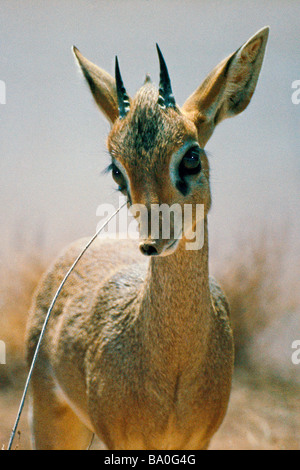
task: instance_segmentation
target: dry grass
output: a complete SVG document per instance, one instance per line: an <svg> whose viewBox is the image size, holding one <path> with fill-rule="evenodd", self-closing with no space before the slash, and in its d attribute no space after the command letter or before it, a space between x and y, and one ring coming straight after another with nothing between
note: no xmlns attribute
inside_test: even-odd
<svg viewBox="0 0 300 470"><path fill-rule="evenodd" d="M267 380L263 377L256 378L244 370L238 369L235 374L228 412L224 422L222 426L212 441L211 450L300 450L300 419L299 398L300 388L286 383Z"/></svg>

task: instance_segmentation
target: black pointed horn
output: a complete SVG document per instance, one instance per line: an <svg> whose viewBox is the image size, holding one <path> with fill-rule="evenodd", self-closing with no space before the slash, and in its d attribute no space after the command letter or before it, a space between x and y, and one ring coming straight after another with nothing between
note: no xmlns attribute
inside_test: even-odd
<svg viewBox="0 0 300 470"><path fill-rule="evenodd" d="M130 108L130 101L123 83L120 71L118 60L117 56L116 58L115 67L115 75L117 92L118 102L119 112L119 116L122 120L127 114Z"/></svg>
<svg viewBox="0 0 300 470"><path fill-rule="evenodd" d="M167 67L165 61L158 44L156 44L159 59L160 67L160 76L159 93L158 104L162 107L166 107L166 108L170 107L175 108L176 106L175 98L174 98L172 90L171 83Z"/></svg>

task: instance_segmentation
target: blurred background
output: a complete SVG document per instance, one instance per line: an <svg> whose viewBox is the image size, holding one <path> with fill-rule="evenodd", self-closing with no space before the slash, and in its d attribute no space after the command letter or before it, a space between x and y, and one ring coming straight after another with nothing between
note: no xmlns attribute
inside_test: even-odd
<svg viewBox="0 0 300 470"><path fill-rule="evenodd" d="M105 146L109 125L98 110L72 56L71 47L74 43L86 57L113 74L114 56L118 55L126 88L132 96L141 85L147 72L157 84L159 72L155 43L159 43L168 65L176 100L180 106L218 62L234 51L260 28L270 25L270 35L265 59L257 88L251 103L243 114L220 124L207 146L211 164L213 205L210 217L210 244L211 270L220 280L231 303L236 345L236 373L229 412L223 426L215 438L212 447L226 449L300 449L300 367L291 363L292 342L300 338L299 264L300 106L292 103L292 83L300 78L299 1L189 0L24 1L2 0L0 20L0 79L6 83L6 104L0 104L0 220L2 236L0 251L0 339L7 344L7 365L0 365L0 446L6 443L16 413L25 372L23 353L25 323L31 296L42 273L53 258L65 245L79 237L93 234L99 221L95 212L100 203L117 203L118 199L111 177L101 173L110 161ZM22 420L18 448L29 448L28 428L25 415Z"/></svg>

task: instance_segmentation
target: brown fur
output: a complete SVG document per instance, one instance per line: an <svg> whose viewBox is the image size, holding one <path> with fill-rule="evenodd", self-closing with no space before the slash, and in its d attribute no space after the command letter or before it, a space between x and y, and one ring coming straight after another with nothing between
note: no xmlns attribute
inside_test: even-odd
<svg viewBox="0 0 300 470"><path fill-rule="evenodd" d="M95 77L91 89L98 104L113 123L108 140L108 147L113 159L123 166L130 184L131 203L205 204L205 239L203 249L196 251L187 251L184 237L175 251L167 256L151 257L149 262L139 253L136 242L96 241L71 275L56 304L43 341L32 383L32 429L35 449L82 449L88 446L92 433L96 433L109 449L205 449L224 418L230 394L233 365L233 341L228 315L228 304L220 288L208 274L208 247L207 214L210 207L209 167L205 152L202 156L202 171L198 181L185 197L172 183L169 170L172 155L188 140L198 140L203 147L218 121L238 112L247 105L254 90L262 62L268 31L264 29L251 39L243 48L220 65L188 100L182 109L161 109L157 104L158 91L148 80L131 102L130 112L121 120L115 117L116 103L115 84L105 73L105 94L103 88L102 70L91 64L75 49L75 53L86 77ZM79 240L63 253L45 276L36 294L28 325L28 360L31 361L48 307L63 277L85 242ZM154 240L161 255L169 240ZM258 40L261 46L254 51L253 43ZM110 111L108 102L114 102ZM247 77L241 81L241 74Z"/></svg>

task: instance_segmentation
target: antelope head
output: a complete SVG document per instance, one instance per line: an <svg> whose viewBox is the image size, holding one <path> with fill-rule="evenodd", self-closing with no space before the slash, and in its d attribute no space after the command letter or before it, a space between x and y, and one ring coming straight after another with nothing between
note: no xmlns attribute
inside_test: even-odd
<svg viewBox="0 0 300 470"><path fill-rule="evenodd" d="M204 149L216 126L223 120L241 113L248 105L254 92L262 64L269 31L267 27L259 31L234 53L220 63L180 108L177 104L172 91L171 81L164 58L158 46L157 49L160 67L160 79L158 89L147 76L145 82L133 98L129 96L123 83L117 57L115 67L115 78L88 60L74 47L74 53L97 104L111 124L107 144L112 160L110 167L113 177L121 192L127 196L129 206L143 206L151 214L151 207L164 204L170 207L176 206L184 210L185 205L204 205L204 218L210 209L211 201L209 178L209 163ZM154 239L148 228L140 227L143 239L140 245L141 252L146 255L169 255L177 249L179 242L179 234L173 223L169 238L157 235ZM197 222L197 217L194 210L190 228L183 224L179 227L180 236L184 238L187 230L193 229Z"/></svg>

